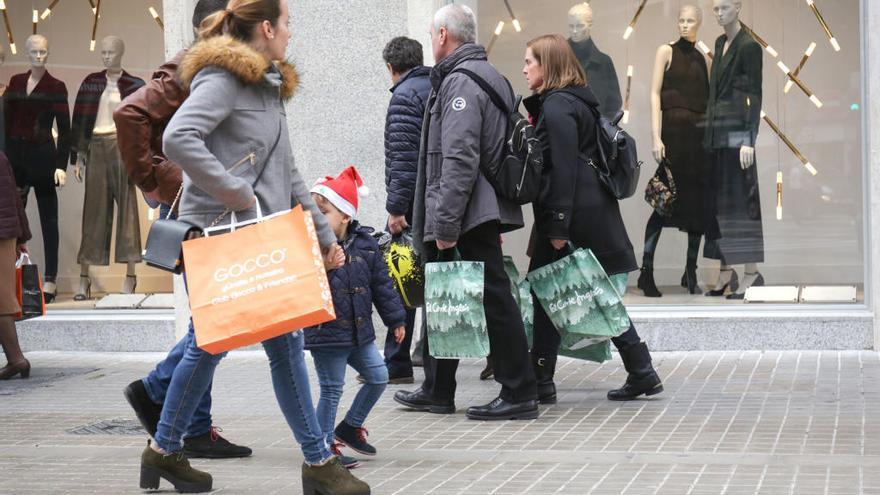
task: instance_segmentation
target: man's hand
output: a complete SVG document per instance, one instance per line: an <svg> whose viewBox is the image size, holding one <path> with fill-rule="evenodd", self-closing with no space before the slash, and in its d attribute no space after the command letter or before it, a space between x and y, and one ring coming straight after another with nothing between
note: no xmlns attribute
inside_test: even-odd
<svg viewBox="0 0 880 495"><path fill-rule="evenodd" d="M751 167L755 164L755 148L747 146L742 146L740 150L740 156L741 166L743 170L745 170Z"/></svg>
<svg viewBox="0 0 880 495"><path fill-rule="evenodd" d="M403 343L404 340L406 335L406 331L405 327L399 327L394 330L394 335L395 341L398 345L399 344Z"/></svg>
<svg viewBox="0 0 880 495"><path fill-rule="evenodd" d="M324 265L326 270L330 271L341 268L345 263L345 254L342 248L338 244L334 244L328 248L324 254Z"/></svg>
<svg viewBox="0 0 880 495"><path fill-rule="evenodd" d="M436 243L438 249L442 251L443 251L455 248L457 245L457 241L453 241L449 242L447 241L437 240Z"/></svg>
<svg viewBox="0 0 880 495"><path fill-rule="evenodd" d="M402 215L396 215L390 214L388 220L388 229L391 234L396 236L402 233L409 225L406 220L406 217Z"/></svg>
<svg viewBox="0 0 880 495"><path fill-rule="evenodd" d="M561 239L551 239L551 243L554 248L554 249L558 251L563 249L567 246L569 241Z"/></svg>
<svg viewBox="0 0 880 495"><path fill-rule="evenodd" d="M54 179L56 187L62 188L66 185L67 179L67 175L64 170L56 169L54 175Z"/></svg>

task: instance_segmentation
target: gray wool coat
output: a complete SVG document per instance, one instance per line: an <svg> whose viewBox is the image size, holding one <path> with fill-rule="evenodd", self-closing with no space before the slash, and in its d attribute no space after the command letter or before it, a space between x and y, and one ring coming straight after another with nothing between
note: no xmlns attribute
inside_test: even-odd
<svg viewBox="0 0 880 495"><path fill-rule="evenodd" d="M481 172L481 164L502 160L509 118L493 104L488 95L468 75L452 72L459 67L467 68L488 82L513 108L514 96L506 80L487 60L485 48L470 42L463 45L434 67L431 75L433 87L423 128L414 213L414 237L416 241L457 241L461 235L487 222L498 221L502 232L510 232L524 226L521 207L498 196L493 187Z"/></svg>
<svg viewBox="0 0 880 495"><path fill-rule="evenodd" d="M295 165L289 137L284 101L291 97L299 80L293 67L286 64L271 64L261 55L242 42L223 36L200 42L191 48L181 64L179 72L182 83L190 88L190 95L168 124L163 137L164 152L171 161L179 164L184 172L184 188L179 207L179 219L205 228L226 210L238 212L238 221L253 219L257 213L251 206L254 196L258 198L264 214L270 214L290 209L292 204L301 204L314 218L321 247L327 247L336 242L336 237L311 197L309 189ZM267 167L256 187L252 187L263 167ZM228 216L220 225L230 222ZM276 149L269 154L277 140Z"/></svg>

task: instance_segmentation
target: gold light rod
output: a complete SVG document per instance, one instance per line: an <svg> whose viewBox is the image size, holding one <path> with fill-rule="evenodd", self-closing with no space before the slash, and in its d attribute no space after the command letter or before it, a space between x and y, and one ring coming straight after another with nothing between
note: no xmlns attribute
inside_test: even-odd
<svg viewBox="0 0 880 495"><path fill-rule="evenodd" d="M497 40L501 34L505 25L505 21L499 21L497 26L489 43L486 48L487 55L490 54Z"/></svg>
<svg viewBox="0 0 880 495"><path fill-rule="evenodd" d="M642 0L632 20L628 26L623 36L623 40L628 40L633 33L636 25L646 5L647 0Z"/></svg>
<svg viewBox="0 0 880 495"><path fill-rule="evenodd" d="M37 34L37 30L39 19L39 11L36 9L33 10L32 21L32 34L35 35Z"/></svg>
<svg viewBox="0 0 880 495"><path fill-rule="evenodd" d="M817 46L815 42L812 42L807 49L798 66L793 73L795 76L799 76L805 65L814 52L815 48ZM785 85L784 89L784 93L789 93L795 82L789 78Z"/></svg>
<svg viewBox="0 0 880 495"><path fill-rule="evenodd" d="M811 9L815 15L818 21L825 32L833 49L837 52L841 51L841 47L829 28L817 6L815 5L814 0L806 0L806 2Z"/></svg>
<svg viewBox="0 0 880 495"><path fill-rule="evenodd" d="M160 27L164 30L164 23L155 8L151 6L148 10L150 14Z"/></svg>
<svg viewBox="0 0 880 495"><path fill-rule="evenodd" d="M44 20L46 19L51 15L52 11L57 5L60 1L61 0L53 0L50 4L43 12L40 19Z"/></svg>
<svg viewBox="0 0 880 495"><path fill-rule="evenodd" d="M802 163L809 172L814 176L818 173L814 167L804 156L800 151L781 130L763 110L761 113L761 117L771 128Z"/></svg>
<svg viewBox="0 0 880 495"><path fill-rule="evenodd" d="M753 30L747 25L744 22L740 21L741 27L747 31L767 52L769 54L774 58L778 58L778 52L761 37Z"/></svg>
<svg viewBox="0 0 880 495"><path fill-rule="evenodd" d="M783 173L780 169L777 173L777 205L776 210L777 220L782 220L783 216Z"/></svg>
<svg viewBox="0 0 880 495"><path fill-rule="evenodd" d="M8 41L10 46L10 50L13 55L17 54L17 50L13 34L10 23L6 4L4 0L0 0L0 10L2 10Z"/></svg>
<svg viewBox="0 0 880 495"><path fill-rule="evenodd" d="M784 73L804 92L817 108L822 108L823 104L819 98L802 82L798 76L791 72L789 68L781 60L776 64L780 69Z"/></svg>
<svg viewBox="0 0 880 495"><path fill-rule="evenodd" d="M100 13L101 0L97 0L95 7L94 19L90 44L90 51L94 52L96 45L96 38L98 22L99 17Z"/></svg>
<svg viewBox="0 0 880 495"><path fill-rule="evenodd" d="M624 114L622 120L623 125L629 123L630 110L631 88L634 72L634 66L629 64L627 71L627 86L625 99L624 104Z"/></svg>
<svg viewBox="0 0 880 495"><path fill-rule="evenodd" d="M511 18L512 24L516 32L521 32L522 28L520 23L518 19L514 13L510 5L509 0L504 0L505 5Z"/></svg>

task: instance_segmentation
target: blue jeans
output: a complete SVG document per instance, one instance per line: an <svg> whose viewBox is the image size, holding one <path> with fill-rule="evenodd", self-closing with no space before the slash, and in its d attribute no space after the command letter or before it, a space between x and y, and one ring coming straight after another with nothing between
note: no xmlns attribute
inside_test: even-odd
<svg viewBox="0 0 880 495"><path fill-rule="evenodd" d="M164 404L166 396L174 371L183 357L188 346L193 338L193 334L190 330L172 349L164 360L157 364L156 368L142 381L150 400L157 404ZM210 382L206 391L199 402L184 437L194 437L208 433L212 425L211 410L212 402Z"/></svg>
<svg viewBox="0 0 880 495"><path fill-rule="evenodd" d="M303 351L304 341L302 332L283 335L263 342L264 349L269 359L273 385L277 401L296 440L300 445L306 462L313 465L321 463L331 457L323 438L311 397L307 369ZM217 365L226 353L212 355L197 348L191 320L189 332L193 337L189 340L183 357L175 369L167 393L155 440L160 448L170 453L181 451L181 436L194 416L199 400L209 388Z"/></svg>
<svg viewBox="0 0 880 495"><path fill-rule="evenodd" d="M359 346L318 348L311 350L320 386L320 397L317 410L318 418L328 446L333 444L337 408L342 395L345 382L346 364L350 365L363 376L365 382L358 392L344 420L348 425L358 428L363 426L367 417L385 390L389 377L385 363L374 342Z"/></svg>

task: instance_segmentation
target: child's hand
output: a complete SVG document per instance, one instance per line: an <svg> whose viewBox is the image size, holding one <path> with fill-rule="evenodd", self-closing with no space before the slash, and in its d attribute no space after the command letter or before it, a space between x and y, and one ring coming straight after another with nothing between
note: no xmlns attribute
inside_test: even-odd
<svg viewBox="0 0 880 495"><path fill-rule="evenodd" d="M327 251L324 256L324 262L325 270L330 271L340 268L345 265L345 254L343 249L337 244L333 244Z"/></svg>
<svg viewBox="0 0 880 495"><path fill-rule="evenodd" d="M394 330L394 332L395 340L397 344L401 344L404 340L406 335L406 331L405 327L400 327Z"/></svg>

